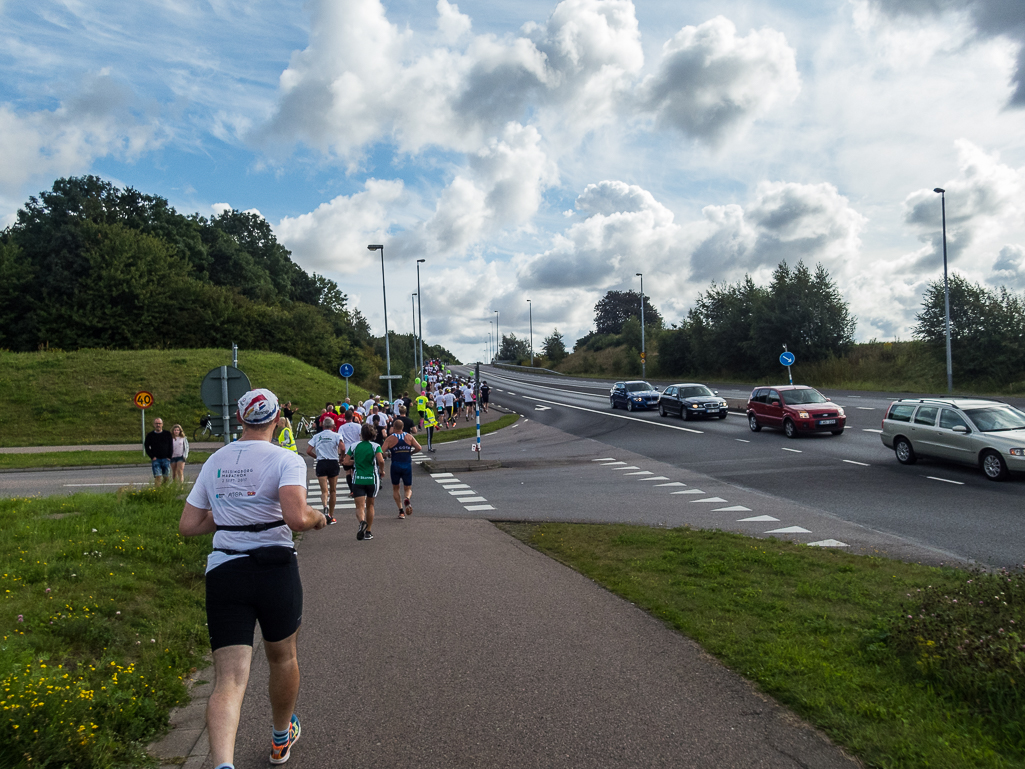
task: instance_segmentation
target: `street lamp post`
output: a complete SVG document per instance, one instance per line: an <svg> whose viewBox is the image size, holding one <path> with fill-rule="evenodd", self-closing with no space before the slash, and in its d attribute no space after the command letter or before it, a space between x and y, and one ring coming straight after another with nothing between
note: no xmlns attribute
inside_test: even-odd
<svg viewBox="0 0 1025 769"><path fill-rule="evenodd" d="M383 302L385 331L386 353L386 362L389 402L393 401L391 372L390 365L390 344L387 317L386 290L384 259L384 247L380 244L375 245L368 245L368 250L374 251L378 249L381 253L382 277Z"/></svg>
<svg viewBox="0 0 1025 769"><path fill-rule="evenodd" d="M489 357L489 362L494 360L494 320L489 318L489 340L490 344Z"/></svg>
<svg viewBox="0 0 1025 769"><path fill-rule="evenodd" d="M534 364L534 357L532 339L532 305L531 300L527 299L528 305L529 329L529 339L531 359L531 368Z"/></svg>
<svg viewBox="0 0 1025 769"><path fill-rule="evenodd" d="M419 334L420 371L421 378L423 378L425 373L425 369L423 351L422 307L422 299L420 283L420 264L425 262L425 259L418 259L416 263L417 268L418 304Z"/></svg>
<svg viewBox="0 0 1025 769"><path fill-rule="evenodd" d="M419 293L415 292L411 294L412 312L413 334L412 341L413 345L414 365L416 365L417 357L417 349L416 345L417 341L416 305L416 299Z"/></svg>
<svg viewBox="0 0 1025 769"><path fill-rule="evenodd" d="M949 285L948 283L947 250L945 219L945 189L936 187L933 191L941 195L942 228L943 238L943 255L944 277L945 307L946 364L947 372L948 393L952 394L952 365L950 319Z"/></svg>
<svg viewBox="0 0 1025 769"><path fill-rule="evenodd" d="M642 273L636 273L636 276L640 277L641 300L640 301L641 320L642 346L641 354L642 364L642 379L646 379L646 361L645 338L644 309L643 275Z"/></svg>
<svg viewBox="0 0 1025 769"><path fill-rule="evenodd" d="M495 338L496 348L495 359L497 360L501 352L501 338L499 332L499 310L494 311L495 317L495 330L496 334Z"/></svg>

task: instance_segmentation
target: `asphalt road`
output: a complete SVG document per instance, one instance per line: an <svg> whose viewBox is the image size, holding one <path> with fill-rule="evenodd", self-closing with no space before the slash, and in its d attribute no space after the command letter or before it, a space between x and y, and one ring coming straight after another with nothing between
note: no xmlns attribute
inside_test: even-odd
<svg viewBox="0 0 1025 769"><path fill-rule="evenodd" d="M594 439L609 447L611 457L618 449L674 467L700 473L717 481L827 513L843 521L901 537L961 558L999 566L1021 565L1025 559L1025 534L1019 523L1025 486L1020 478L1003 483L988 482L976 469L923 460L913 467L900 466L879 439L880 422L891 400L909 395L824 390L848 415L847 429L842 436L814 435L791 441L775 430L751 433L742 414L731 414L728 418L685 422L675 418L661 418L655 411L629 413L609 408L607 381L512 372L484 366L481 373L492 386L491 400L576 437ZM723 397L746 398L751 388L737 385L717 385Z"/></svg>

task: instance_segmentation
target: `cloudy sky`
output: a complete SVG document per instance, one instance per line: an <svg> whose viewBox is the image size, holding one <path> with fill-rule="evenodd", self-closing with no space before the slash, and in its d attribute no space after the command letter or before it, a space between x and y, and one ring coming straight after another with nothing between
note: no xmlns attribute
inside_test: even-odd
<svg viewBox="0 0 1025 769"><path fill-rule="evenodd" d="M425 335L466 359L479 358L496 309L502 333L526 334L531 299L535 345L556 326L571 341L589 330L595 302L609 289L640 288L635 273L644 272L646 291L669 321L678 321L711 281L734 281L748 273L763 282L781 259L825 264L858 316L858 339L907 337L926 282L942 275L939 186L947 189L948 253L952 268L973 280L1025 290L1025 19L1021 0L577 0L436 0L270 0L39 0L33 3L0 0L0 224L10 224L19 205L60 176L91 173L168 198L179 211L209 215L226 207L262 212L300 266L334 278L381 334L383 319L379 258L366 244L385 243L390 328L409 332L417 257L422 264Z"/></svg>

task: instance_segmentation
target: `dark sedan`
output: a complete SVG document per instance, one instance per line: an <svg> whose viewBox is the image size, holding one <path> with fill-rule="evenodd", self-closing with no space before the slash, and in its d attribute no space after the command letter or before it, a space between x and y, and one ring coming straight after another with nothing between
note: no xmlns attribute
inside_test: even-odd
<svg viewBox="0 0 1025 769"><path fill-rule="evenodd" d="M692 383L670 385L659 397L658 406L659 414L663 416L672 415L687 419L694 417L717 417L721 419L726 418L728 411L728 404L723 398L719 397L717 392L702 384Z"/></svg>
<svg viewBox="0 0 1025 769"><path fill-rule="evenodd" d="M616 382L610 392L610 406L614 409L621 406L629 411L652 408L657 405L660 395L658 390L648 382L640 380Z"/></svg>

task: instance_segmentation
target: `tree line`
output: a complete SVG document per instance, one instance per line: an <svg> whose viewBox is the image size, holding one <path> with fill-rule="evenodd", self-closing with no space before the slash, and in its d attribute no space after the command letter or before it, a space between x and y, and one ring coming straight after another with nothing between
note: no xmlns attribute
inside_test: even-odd
<svg viewBox="0 0 1025 769"><path fill-rule="evenodd" d="M354 364L360 381L376 389L385 363L367 322L335 282L315 273L309 274L291 260L291 253L278 242L269 224L258 214L228 210L212 218L178 213L164 198L118 187L96 176L59 178L49 190L32 197L17 214L14 224L0 233L0 347L21 352L53 347L68 350L91 347L124 349L226 347L235 342L244 348L283 352L332 373L343 360Z"/></svg>

